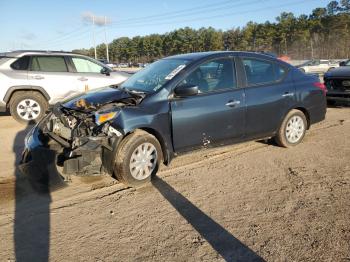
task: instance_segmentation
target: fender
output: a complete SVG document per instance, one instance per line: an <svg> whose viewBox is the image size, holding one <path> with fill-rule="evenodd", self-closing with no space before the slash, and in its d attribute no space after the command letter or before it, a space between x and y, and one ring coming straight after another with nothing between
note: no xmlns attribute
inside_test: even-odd
<svg viewBox="0 0 350 262"><path fill-rule="evenodd" d="M3 101L6 103L8 102L12 95L15 91L23 91L27 90L32 91L37 91L41 93L46 99L48 101L50 100L50 96L49 95L41 86L25 85L21 85L19 86L13 86L8 89L4 97Z"/></svg>

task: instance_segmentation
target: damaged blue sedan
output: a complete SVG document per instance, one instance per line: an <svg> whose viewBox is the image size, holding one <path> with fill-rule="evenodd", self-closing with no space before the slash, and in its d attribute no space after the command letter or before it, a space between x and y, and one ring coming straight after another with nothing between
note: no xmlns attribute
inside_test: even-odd
<svg viewBox="0 0 350 262"><path fill-rule="evenodd" d="M313 124L323 120L326 113L326 88L316 77L306 75L291 65L267 55L250 52L227 52L196 53L173 56L157 61L135 74L119 86L111 86L82 94L55 105L53 109L33 128L26 138L21 168L25 172L43 172L43 167L50 165L47 160L53 161L55 166L61 166L63 176L77 175L82 176L96 175L107 173L129 186L139 186L150 180L156 173L161 162L168 164L175 155L203 147L223 145L265 138L274 138L278 145L285 147L295 146L301 142L308 128ZM52 158L39 157L52 154Z"/></svg>

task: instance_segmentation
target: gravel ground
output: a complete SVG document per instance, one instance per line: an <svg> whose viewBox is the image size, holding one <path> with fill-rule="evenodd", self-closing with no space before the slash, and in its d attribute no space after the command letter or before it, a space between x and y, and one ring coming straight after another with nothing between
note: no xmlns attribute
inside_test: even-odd
<svg viewBox="0 0 350 262"><path fill-rule="evenodd" d="M51 185L51 190L40 194L33 190L29 183L30 179L21 176L16 167L23 144L23 138L28 129L16 123L8 116L0 116L0 261L121 261L316 261L350 261L350 107L329 108L326 120L312 127L307 134L303 143L294 148L286 149L278 147L268 141L251 142L213 149L205 149L176 158L169 167L162 167L157 179L151 184L137 190L125 187L107 176L88 178L74 178L70 184Z"/></svg>

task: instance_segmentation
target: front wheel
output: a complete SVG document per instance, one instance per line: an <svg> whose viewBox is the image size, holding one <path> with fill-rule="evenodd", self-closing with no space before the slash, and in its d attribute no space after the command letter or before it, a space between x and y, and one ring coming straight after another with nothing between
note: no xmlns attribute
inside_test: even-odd
<svg viewBox="0 0 350 262"><path fill-rule="evenodd" d="M137 187L149 182L158 170L162 154L161 146L158 141L153 135L141 130L137 130L125 138L121 143L117 152L114 169L114 173L117 179L127 185Z"/></svg>
<svg viewBox="0 0 350 262"><path fill-rule="evenodd" d="M16 91L12 96L10 102L10 112L13 118L17 121L24 124L32 122L36 122L40 120L44 116L46 111L48 107L48 104L46 100L40 93L33 91Z"/></svg>
<svg viewBox="0 0 350 262"><path fill-rule="evenodd" d="M277 134L275 138L276 143L281 146L284 147L289 147L294 146L300 143L304 137L306 132L307 126L307 121L305 116L303 112L295 109L289 112L284 119Z"/></svg>

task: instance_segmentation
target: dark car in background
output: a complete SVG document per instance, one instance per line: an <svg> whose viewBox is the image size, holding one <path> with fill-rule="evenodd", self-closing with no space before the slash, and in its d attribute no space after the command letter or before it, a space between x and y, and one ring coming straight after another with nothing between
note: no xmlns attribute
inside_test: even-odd
<svg viewBox="0 0 350 262"><path fill-rule="evenodd" d="M56 105L53 109L26 137L21 169L25 172L33 172L39 175L49 163L43 163L42 152L48 155L50 151L57 155L57 165L62 166L64 175L97 175L104 171L129 185L137 186L149 180L156 173L161 162L168 165L174 156L180 153L200 148L273 137L280 146L287 147L295 146L301 142L307 130L311 125L324 119L326 112L326 90L316 77L306 75L293 66L268 55L246 52L207 52L178 55L158 60L132 76L119 87L113 86L91 91Z"/></svg>
<svg viewBox="0 0 350 262"><path fill-rule="evenodd" d="M350 60L349 59L347 60L341 61L339 64L339 66L350 66Z"/></svg>
<svg viewBox="0 0 350 262"><path fill-rule="evenodd" d="M327 100L329 104L336 104L334 103L340 102L350 104L350 66L343 65L328 72L324 75L324 82L327 88Z"/></svg>

